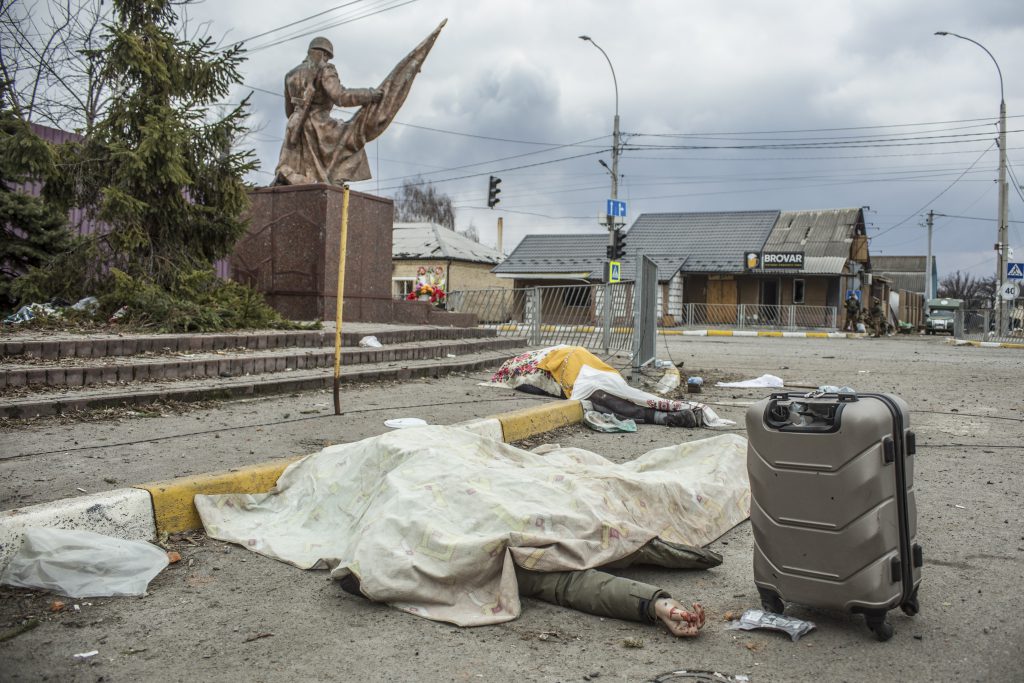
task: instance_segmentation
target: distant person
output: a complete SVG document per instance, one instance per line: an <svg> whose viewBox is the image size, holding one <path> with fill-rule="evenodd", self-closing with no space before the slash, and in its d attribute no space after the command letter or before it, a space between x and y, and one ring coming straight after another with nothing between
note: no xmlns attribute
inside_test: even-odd
<svg viewBox="0 0 1024 683"><path fill-rule="evenodd" d="M856 331L856 325L860 318L860 300L852 291L845 301L846 317L846 321L844 327L844 331Z"/></svg>
<svg viewBox="0 0 1024 683"><path fill-rule="evenodd" d="M885 329L885 322L884 311L880 299L874 297L871 312L871 322L873 326L873 337L881 337Z"/></svg>

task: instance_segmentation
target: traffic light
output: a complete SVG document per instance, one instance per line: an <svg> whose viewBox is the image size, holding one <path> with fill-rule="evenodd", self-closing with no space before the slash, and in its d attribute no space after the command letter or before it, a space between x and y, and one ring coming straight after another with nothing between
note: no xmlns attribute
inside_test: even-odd
<svg viewBox="0 0 1024 683"><path fill-rule="evenodd" d="M490 176L489 181L488 208L492 208L501 201L500 200L497 195L501 192L500 188L498 187L501 182L500 178L494 176Z"/></svg>
<svg viewBox="0 0 1024 683"><path fill-rule="evenodd" d="M626 236L623 230L619 229L615 229L612 233L612 243L606 247L606 252L609 260L617 260L623 257L625 253L625 240Z"/></svg>

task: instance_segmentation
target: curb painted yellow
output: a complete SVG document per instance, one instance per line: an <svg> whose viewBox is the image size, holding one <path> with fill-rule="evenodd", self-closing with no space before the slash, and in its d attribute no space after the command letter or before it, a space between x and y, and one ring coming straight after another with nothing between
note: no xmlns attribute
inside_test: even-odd
<svg viewBox="0 0 1024 683"><path fill-rule="evenodd" d="M1024 349L1024 343L1002 342L984 342L973 340L954 340L954 343L959 343L963 341L968 345L979 348L1001 348Z"/></svg>
<svg viewBox="0 0 1024 683"><path fill-rule="evenodd" d="M151 497L157 535L165 533L175 533L204 528L194 504L194 496L228 493L260 493L270 491L286 467L300 458L286 458L256 465L238 468L234 470L198 475L134 486L133 488L146 490ZM505 443L524 439L581 421L583 411L579 401L564 400L557 402L502 414L474 421L482 425L489 425L493 421L500 425L500 432ZM487 429L489 434L498 429Z"/></svg>
<svg viewBox="0 0 1024 683"><path fill-rule="evenodd" d="M708 329L707 332L707 336L732 336L732 330L718 330Z"/></svg>
<svg viewBox="0 0 1024 683"><path fill-rule="evenodd" d="M758 336L761 337L779 337L779 338L783 337L783 333L780 331L758 331Z"/></svg>
<svg viewBox="0 0 1024 683"><path fill-rule="evenodd" d="M146 490L151 494L157 535L204 528L193 502L194 496L198 494L208 495L226 493L260 493L269 491L287 466L300 458L287 458L228 471L205 474L140 485L133 487Z"/></svg>
<svg viewBox="0 0 1024 683"><path fill-rule="evenodd" d="M582 421L583 412L580 402L576 400L565 400L556 403L533 407L496 416L502 425L503 439L506 443L517 441L539 434Z"/></svg>

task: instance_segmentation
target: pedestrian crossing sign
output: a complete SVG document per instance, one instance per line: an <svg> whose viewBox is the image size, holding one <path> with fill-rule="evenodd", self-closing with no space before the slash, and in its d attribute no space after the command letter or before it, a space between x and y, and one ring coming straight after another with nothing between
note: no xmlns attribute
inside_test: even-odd
<svg viewBox="0 0 1024 683"><path fill-rule="evenodd" d="M1007 263L1007 279L1012 281L1015 280L1024 280L1024 263L1016 262Z"/></svg>
<svg viewBox="0 0 1024 683"><path fill-rule="evenodd" d="M617 261L609 261L609 272L608 283L616 283L621 281L621 262Z"/></svg>

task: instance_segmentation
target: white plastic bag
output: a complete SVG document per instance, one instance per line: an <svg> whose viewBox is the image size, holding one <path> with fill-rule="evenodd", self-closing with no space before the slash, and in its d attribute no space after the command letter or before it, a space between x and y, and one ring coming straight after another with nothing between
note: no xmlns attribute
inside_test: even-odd
<svg viewBox="0 0 1024 683"><path fill-rule="evenodd" d="M119 539L88 531L45 528L25 528L23 538L23 543L0 577L0 583L29 588L43 589L72 598L143 595L150 581L167 566L169 561L165 551L147 542Z"/></svg>
<svg viewBox="0 0 1024 683"><path fill-rule="evenodd" d="M378 348L382 348L383 346L379 340L374 336L365 336L361 338L358 344L361 347Z"/></svg>

